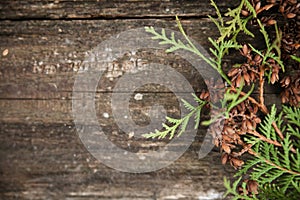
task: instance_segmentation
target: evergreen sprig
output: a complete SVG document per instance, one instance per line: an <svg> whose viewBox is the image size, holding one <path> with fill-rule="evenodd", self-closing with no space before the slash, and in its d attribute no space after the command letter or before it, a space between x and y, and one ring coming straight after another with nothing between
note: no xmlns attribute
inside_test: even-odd
<svg viewBox="0 0 300 200"><path fill-rule="evenodd" d="M241 136L245 150L252 155L238 172L234 175L239 178L232 183L225 178L224 183L227 190L225 196L229 195L236 199L244 199L248 200L253 199L297 199L300 195L300 135L299 131L300 123L300 108L295 108L283 106L283 111L278 114L274 104L269 112L263 101L264 78L268 77L270 83L273 75L272 68L285 70L284 65L281 59L281 53L280 44L282 35L276 24L274 25L276 36L275 40L271 41L268 33L261 21L257 17L256 11L249 0L241 0L239 5L234 9L228 11L225 15L231 19L225 22L215 2L211 0L211 5L216 9L217 19L209 17L217 27L221 36L217 39L208 38L213 47L210 51L214 58L208 58L201 53L191 41L185 32L177 16L176 21L179 29L184 37L184 41L176 39L173 32L169 37L163 28L159 33L152 27L146 27L145 30L153 35L152 39L160 40L160 44L169 45L167 52L173 52L182 49L196 54L220 74L230 87L226 91L224 97L221 101L222 111L218 116L214 116L211 120L202 122L203 125L209 125L214 123L219 118L228 118L231 110L241 104L246 100L259 107L266 116L258 128L249 127L256 133L252 135L246 134ZM248 93L243 92L243 83L241 87L235 87L231 82L222 68L223 57L232 49L241 49L242 47L237 41L237 37L242 31L250 36L254 37L253 33L248 30L246 26L251 19L256 19L258 25L266 46L265 50L256 49L249 43L251 50L262 58L259 68L260 76L259 88L260 96L259 102L250 96L254 88L254 84ZM148 138L163 138L168 136L172 139L178 130L180 136L186 129L188 122L193 116L196 123L195 128L198 128L202 107L208 103L201 100L198 97L194 96L199 105L195 107L183 100L184 105L190 112L181 119L176 119L167 117L167 124L162 124L165 130L143 135ZM259 193L254 189L250 195L251 190L247 184L242 180L246 173L248 176L258 184ZM249 13L248 17L241 17L241 11L246 9ZM300 62L299 58L295 56L290 57L296 61ZM223 158L229 159L233 159L233 154ZM253 56L249 53L249 57Z"/></svg>
<svg viewBox="0 0 300 200"><path fill-rule="evenodd" d="M220 118L228 119L229 117L230 111L235 107L247 99L252 93L254 89L254 85L253 84L251 88L244 96L240 97L243 87L243 83L242 83L240 88L236 88L238 89L234 92L227 90L224 95L224 98L220 100L221 104L221 108L219 113L211 119L206 121L203 121L201 125L208 126ZM223 110L222 112L220 111Z"/></svg>
<svg viewBox="0 0 300 200"><path fill-rule="evenodd" d="M300 134L298 130L299 126L299 119L300 108L294 108L284 107L282 114L276 114L276 108L274 104L269 115L268 114L263 123L260 124L260 133L264 135L266 138L275 139L281 143L281 147L276 146L273 144L259 140L254 136L250 136L249 143L254 144L253 148L254 156L246 162L242 169L236 173L235 177L240 177L244 174L250 174L251 179L257 181L259 185L259 199L266 197L275 196L276 198L289 196L290 199L297 199L300 195L300 189L299 185L300 177L300 153L297 147L295 152L291 152L291 148L296 146L294 137L299 138ZM237 188L241 181L241 177L232 184L227 180L224 182L227 189L226 195L230 194L236 196L236 197L241 195L236 193ZM286 133L284 140L277 137L273 125L272 127L272 122L276 122L281 131ZM285 120L287 125L282 125ZM276 195L273 195L275 191Z"/></svg>
<svg viewBox="0 0 300 200"><path fill-rule="evenodd" d="M281 48L280 50L282 33L278 30L277 24L275 24L275 30L276 36L275 40L271 43L269 36L264 26L260 20L258 19L257 18L258 25L259 23L260 31L264 38L266 46L266 50L263 52L255 48L250 44L249 45L253 51L262 57L262 64L265 65L271 69L272 69L272 65L269 64L268 59L273 59L281 68L284 73L285 69L283 63L281 59ZM270 84L271 80L272 70L268 70L268 73L267 76Z"/></svg>
<svg viewBox="0 0 300 200"><path fill-rule="evenodd" d="M191 118L194 117L195 124L194 129L198 129L200 122L202 108L207 104L207 102L200 99L194 94L192 94L196 103L198 104L196 107L192 105L186 101L182 99L183 104L186 109L191 112L186 115L183 118L179 119L172 118L167 116L166 118L167 122L162 124L163 128L163 130L155 130L155 132L148 133L143 135L145 138L157 138L159 139L164 138L168 135L171 140L179 129L177 136L179 136L185 131L186 131L187 126Z"/></svg>
<svg viewBox="0 0 300 200"><path fill-rule="evenodd" d="M256 199L255 194L253 197L249 197L239 193L237 190L238 187L241 181L242 177L241 177L236 180L231 184L231 183L225 176L224 178L224 185L227 190L224 196L228 196L230 193L233 197L232 200L238 200L242 199L247 200L251 200ZM246 185L244 184L242 184L242 188L244 193L246 192Z"/></svg>
<svg viewBox="0 0 300 200"><path fill-rule="evenodd" d="M242 0L239 5L239 6L234 9L228 9L228 12L224 14L226 15L224 16L231 17L231 20L224 22L223 18L217 6L213 0L211 0L211 5L215 8L218 18L216 19L210 16L208 17L212 20L219 30L220 34L220 36L217 40L218 43L223 41L227 38L231 37L232 36L231 40L236 42L236 38L238 34L242 31L248 35L254 38L254 34L249 31L246 26L249 20L250 20L254 17L256 17L256 13L254 8L252 6L249 1L245 0ZM245 7L253 14L246 18L242 18L241 19L240 14L242 10L244 6Z"/></svg>
<svg viewBox="0 0 300 200"><path fill-rule="evenodd" d="M214 47L215 49L210 48L210 50L214 56L214 59L210 58L208 58L199 51L189 38L185 32L180 21L176 15L176 19L177 25L181 33L184 37L185 38L185 42L184 42L180 40L176 40L174 32L171 33L171 36L168 37L165 31L165 29L161 29L160 33L155 30L154 27L145 27L145 31L154 35L152 38L154 40L160 40L159 44L164 45L169 45L169 46L166 51L168 53L173 52L180 49L188 51L193 53L197 55L202 59L220 74L228 84L232 84L231 83L227 76L222 69L222 60L224 56L228 51L230 49L238 49L242 47L242 46L232 41L223 41L219 43L215 40L209 38L209 40Z"/></svg>
<svg viewBox="0 0 300 200"><path fill-rule="evenodd" d="M299 57L292 55L291 54L291 58L296 61L300 63L300 57Z"/></svg>

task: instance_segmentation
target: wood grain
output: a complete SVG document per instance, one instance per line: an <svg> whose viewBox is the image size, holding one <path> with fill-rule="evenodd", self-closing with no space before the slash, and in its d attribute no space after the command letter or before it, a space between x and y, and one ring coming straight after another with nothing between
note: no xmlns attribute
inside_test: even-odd
<svg viewBox="0 0 300 200"><path fill-rule="evenodd" d="M205 17L209 14L213 13L213 8L209 6L210 2L209 0L155 0L151 1L143 0L91 0L87 1L83 0L55 0L51 1L43 0L32 0L26 1L12 0L14 1L6 0L2 0L0 6L0 19L88 19L103 18L107 19L124 18L152 18L173 17L176 15L190 17ZM216 0L222 11L227 10L227 8L237 4L237 1L224 1Z"/></svg>
<svg viewBox="0 0 300 200"><path fill-rule="evenodd" d="M32 199L133 199L169 199L173 196L178 196L178 199L194 199L208 191L216 193L223 191L221 177L227 173L224 167L219 164L219 156L218 152L211 152L209 156L201 160L197 160L197 151L199 147L199 143L195 142L188 151L178 160L167 168L155 172L140 174L131 174L116 171L105 166L91 156L85 149L81 143L74 128L70 126L55 125L47 126L40 124L31 125L19 124L1 124L0 129L3 136L0 140L1 144L1 197L7 199L13 198Z"/></svg>
<svg viewBox="0 0 300 200"><path fill-rule="evenodd" d="M0 96L1 150L1 168L0 195L5 199L19 198L24 199L169 199L197 199L202 196L219 195L224 191L222 177L228 173L219 161L219 152L214 152L203 160L197 160L197 154L205 133L204 129L200 130L192 146L181 158L167 168L156 172L141 174L131 174L119 172L109 168L91 156L79 139L74 126L72 112L72 93L74 82L79 66L84 59L85 53L112 35L122 31L147 25L154 25L175 29L174 20L142 19L122 20L98 20L54 21L50 20L40 21L27 20L23 21L1 21L0 41L1 50L8 49L8 55L1 57L0 73ZM95 99L98 118L104 132L117 144L125 148L129 141L133 149L139 148L140 142L129 140L126 133L119 129L112 116L111 103L111 95L115 92L118 96L129 91L113 91L114 86L120 77L111 77L114 73L107 71L101 80L95 94ZM163 105L169 115L175 117L179 115L178 100L166 87L144 86L135 91L131 91L130 112L132 118L138 125L147 125L149 121L149 109L154 103ZM184 75L197 92L205 87L201 75L197 74L188 62L172 54L168 55L163 52L150 53L141 51L138 55L147 62L154 62L164 64L173 68ZM184 20L183 24L188 27L188 32L204 44L208 44L206 39L211 23L206 19L196 19L192 20ZM147 141L144 145L154 147L164 143ZM136 101L133 96L137 93L143 94L143 100ZM183 85L174 92L181 93L186 93ZM126 109L123 105L118 104L120 110ZM103 117L104 112L108 114L109 118ZM116 73L127 71L117 70ZM85 91L92 94L94 91ZM215 183L212 187L211 182Z"/></svg>
<svg viewBox="0 0 300 200"><path fill-rule="evenodd" d="M43 0L16 1L2 0L0 4L0 177L0 199L137 199L204 199L208 197L218 200L224 191L223 176L232 177L233 171L231 167L221 165L219 152L216 148L204 159L198 160L198 153L207 129L200 127L194 141L188 150L176 161L167 167L154 172L139 174L125 173L109 168L92 156L80 140L75 127L72 109L72 100L77 102L83 99L73 97L73 86L81 65L86 58L86 54L100 43L121 32L146 26L153 26L177 30L174 16L179 14L186 32L208 52L211 46L208 41L208 37L217 37L217 29L206 16L213 13L213 9L209 4L209 0L171 0L155 1L131 0L126 1L116 0L55 0L51 1ZM149 63L161 64L171 68L182 74L196 92L206 88L202 77L188 61L175 54L167 54L163 51L153 51L142 49L134 55L125 55L114 63L114 68L107 67L95 90L85 89L81 92L90 95L95 95L95 103L97 119L102 128L102 132L107 135L109 139L122 148L135 152L151 150L164 145L169 141L145 140L130 136L126 131L121 130L114 118L111 100L113 94L118 98L125 94L130 95L129 106L130 116L137 125L145 126L153 120L162 120L157 110L150 118L149 111L153 105L162 105L169 116L178 117L180 113L179 100L174 93L189 95L185 84L178 84L173 94L167 86L172 84L172 80L165 81L164 86L152 85L145 85L132 92L128 87L134 80L126 82L120 91L114 88L121 79L124 74L135 75L131 70L132 65L131 60L138 58L140 64L147 67ZM266 102L270 105L279 101L278 87L266 87ZM237 3L237 1L217 1L222 13ZM238 57L226 57L227 69L233 60L239 61ZM120 102L114 106L121 111L127 109L124 103ZM139 93L143 99L136 100L135 95ZM206 114L202 118L209 118Z"/></svg>

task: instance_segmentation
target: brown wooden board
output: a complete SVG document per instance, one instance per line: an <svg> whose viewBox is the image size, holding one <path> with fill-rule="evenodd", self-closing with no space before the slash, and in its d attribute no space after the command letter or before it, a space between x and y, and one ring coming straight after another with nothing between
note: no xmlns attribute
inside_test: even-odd
<svg viewBox="0 0 300 200"><path fill-rule="evenodd" d="M206 16L213 13L213 9L209 4L209 0L177 0L149 1L133 0L125 1L117 0L107 1L63 0L43 1L39 0L19 1L2 0L0 6L0 199L176 199L202 199L209 197L217 199L224 190L223 183L223 176L233 177L232 167L220 165L220 152L215 148L205 159L198 159L198 153L206 133L206 128L200 127L192 145L179 159L167 167L150 173L136 174L125 173L109 168L91 155L81 141L75 127L72 109L72 99L76 102L83 100L72 95L74 83L86 54L102 42L121 32L146 26L162 27L177 31L175 15L179 15L186 32L208 52L210 46L207 37L217 37L218 33L216 28ZM115 86L124 74L134 75L132 71L131 55L125 55L122 59L116 61L114 68L107 67L95 90L84 88L81 92L95 96L95 105L98 122L109 139L122 148L137 152L154 149L166 144L168 140L159 141L137 139L119 128L113 116L111 103L112 95L121 96L125 94L130 96L129 111L132 118L136 124L144 126L150 123L149 109L156 104L163 105L168 115L177 118L180 114L179 100L174 93L189 95L186 84L179 85L173 93L166 87L173 81L167 80L164 87L156 85L147 85L132 91L129 86L132 82L127 82L122 89L116 90ZM163 51L153 51L142 49L134 55L140 59L140 64L147 67L150 62L168 66L182 74L196 92L206 88L202 77L188 61L175 54L167 54ZM266 103L270 105L279 101L278 87L266 87ZM217 1L222 13L237 3L236 1ZM120 111L128 108L120 101L116 106ZM228 57L226 60L228 67L231 62L236 57ZM156 113L151 120L162 120ZM134 98L137 93L142 94L142 100ZM210 116L204 115L203 120Z"/></svg>
<svg viewBox="0 0 300 200"><path fill-rule="evenodd" d="M176 15L191 17L205 17L213 12L213 8L209 6L210 2L209 0L154 0L150 1L144 0L88 0L90 1L82 0L54 0L50 1L46 0L28 0L30 1L3 0L0 4L0 19L68 19L115 18L147 18L172 17ZM237 4L237 1L224 1L216 0L222 11L226 11L227 8Z"/></svg>
<svg viewBox="0 0 300 200"><path fill-rule="evenodd" d="M198 160L197 151L199 147L199 142L194 142L189 151L184 154L181 158L168 167L161 170L149 173L139 174L133 174L116 171L105 166L91 156L85 149L81 143L73 126L58 124L52 124L48 126L40 124L33 125L19 124L1 124L1 158L1 195L3 199L17 198L20 199L62 199L173 199L196 199L200 196L205 196L206 193L218 195L223 191L222 186L222 176L229 175L227 169L223 166L219 164L219 152L212 152L204 159Z"/></svg>

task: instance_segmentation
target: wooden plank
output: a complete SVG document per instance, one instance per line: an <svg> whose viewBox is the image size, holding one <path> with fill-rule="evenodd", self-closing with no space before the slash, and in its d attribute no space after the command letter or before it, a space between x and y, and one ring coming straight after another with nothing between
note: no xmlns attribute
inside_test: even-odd
<svg viewBox="0 0 300 200"><path fill-rule="evenodd" d="M149 26L162 27L177 30L174 15L180 15L187 33L207 50L211 47L206 37L217 37L217 30L205 15L214 13L208 0L171 0L153 1L131 0L126 1L114 0L55 0L51 1L45 0L14 1L4 0L0 2L0 170L0 199L149 199L198 199L217 198L225 190L223 186L223 176L232 177L233 171L230 167L226 168L220 164L220 153L215 149L204 159L198 160L198 152L206 133L204 128L200 127L193 143L184 155L171 165L158 171L140 174L132 174L119 172L106 166L91 155L80 140L76 131L72 111L72 100L77 102L83 99L72 97L73 85L81 63L84 59L87 52L113 35L134 28ZM95 105L98 121L103 131L111 141L123 148L135 152L150 150L165 145L167 141L145 140L133 137L119 127L112 112L111 98L115 94L116 98L132 93L129 103L130 116L121 115L125 118L132 118L136 124L144 126L150 123L150 120L162 120L157 111L151 119L148 112L154 104L163 105L169 116L178 117L180 113L178 104L179 100L166 87L152 86L144 86L133 92L129 89L113 90L120 79L117 74L132 73L127 68L106 71L95 92ZM205 86L201 77L188 62L172 54L167 55L161 51L151 52L142 50L136 54L145 63L157 63L170 66L185 77L196 91L201 91ZM278 89L271 87L266 89L266 102L270 105L278 102ZM238 1L217 1L222 13ZM183 84L176 88L175 92L188 96L187 87ZM120 112L127 109L125 103L119 102L114 105ZM83 88L87 95L93 95L93 90ZM142 99L134 98L137 93L142 94ZM123 60L118 61L121 66L125 65ZM2 51L8 51L8 55L2 55ZM227 60L229 67L232 56ZM166 86L172 82L166 81Z"/></svg>
<svg viewBox="0 0 300 200"><path fill-rule="evenodd" d="M11 100L0 100L0 108L1 122L6 123L27 123L60 124L72 124L73 119L72 112L72 102L70 97L65 99L51 99L43 100L35 99L23 100L19 99ZM137 92L131 94L131 99L129 105L131 111L132 117L136 120L138 124L145 124L149 123L149 108L155 104L164 106L168 114L172 116L180 115L178 104L179 99L172 93L161 93L157 92L147 93L141 93L143 99L139 100L135 100L134 97ZM97 111L97 115L102 119L99 122L108 126L114 123L111 99L112 101L112 93L97 93L95 96L95 103ZM117 102L117 104L113 105L121 110L127 109L125 106L125 102ZM125 95L122 93L116 93L116 97ZM103 116L104 113L108 113L109 117L105 118ZM186 96L190 96L190 94L186 94ZM78 99L74 101L80 101Z"/></svg>
<svg viewBox="0 0 300 200"><path fill-rule="evenodd" d="M169 17L173 17L177 15L189 17L202 17L213 13L213 9L210 5L210 0L192 0L194 1L186 0L155 0L151 1L143 0L91 0L87 1L83 0L55 0L51 1L43 0L31 0L27 1L15 0L2 0L0 4L0 19L66 19L109 18L145 18L150 17L154 18ZM237 1L224 1L216 0L222 11L227 10L227 8L237 4Z"/></svg>
<svg viewBox="0 0 300 200"><path fill-rule="evenodd" d="M33 125L19 124L0 124L0 130L1 134L0 141L0 153L1 151L0 163L1 167L0 180L1 190L0 194L2 199L43 199L47 198L74 199L172 199L172 195L176 199L197 199L200 197L208 197L212 195L220 195L224 190L222 184L224 175L229 176L232 174L232 170L227 171L220 163L219 158L220 156L218 152L211 152L205 159L198 160L197 153L200 147L201 143L198 138L183 156L175 162L167 167L161 170L153 172L140 174L134 174L119 172L107 167L88 153L76 134L74 126L48 125L37 124Z"/></svg>
<svg viewBox="0 0 300 200"><path fill-rule="evenodd" d="M59 21L0 21L0 42L2 52L7 48L9 52L7 56L1 58L1 71L3 75L3 70L13 70L19 74L33 72L32 68L35 63L42 69L42 73L46 74L45 65L54 65L57 72L77 72L73 69L79 66L78 65L84 58L87 52L91 50L104 41L108 39L113 35L117 35L121 32L136 28L142 28L146 26L152 26L166 28L178 31L176 24L175 19L170 20L136 19L130 20L93 20ZM197 19L193 20L183 20L182 22L188 34L207 50L209 46L208 37L217 37L217 28L207 19ZM58 70L57 63L61 64Z"/></svg>
<svg viewBox="0 0 300 200"><path fill-rule="evenodd" d="M72 112L72 100L65 98L67 99L49 99L45 100L41 99L32 99L24 100L18 99L12 100L0 99L0 122L5 123L39 123L50 124L54 123L65 124L72 124L73 119ZM179 116L179 112L178 101L180 101L173 93L143 93L143 100L139 101L134 99L134 92L131 98L130 107L130 111L134 120L137 120L137 123L141 124L145 124L149 123L149 108L155 104L163 105L170 116ZM112 93L98 93L95 100L97 111L97 115L104 120L102 124L108 126L113 123L111 99ZM266 97L266 104L269 106L275 103L277 104L281 101L277 94L268 94ZM124 104L120 103L112 106L118 106L118 109L122 110L127 109ZM108 113L110 117L107 119L102 118L104 113ZM116 97L123 94L117 92ZM189 97L189 94L185 94L186 97Z"/></svg>
<svg viewBox="0 0 300 200"><path fill-rule="evenodd" d="M70 98L76 75L81 65L85 58L86 53L111 36L129 29L154 25L158 27L165 27L173 30L177 30L176 26L174 21L160 20L148 20L116 20L112 21L108 20L58 21L4 21L0 22L0 51L8 50L8 55L0 57L0 98L5 99L45 99ZM126 62L132 62L131 59L140 59L138 66L144 65L146 69L149 63L157 63L170 66L184 76L194 89L199 92L205 87L201 75L185 60L179 56L172 54L167 54L162 51L150 52L147 50L142 50L134 56L128 56L124 59L117 62L120 67L113 67L112 71L108 65L108 70L99 84L96 92L113 92L113 86L119 81L118 77L127 72L125 66ZM183 20L182 22L188 34L207 50L211 46L208 42L207 37L217 37L217 31L213 24L207 19L195 19L191 20ZM266 87L266 93L278 93L278 89L271 87ZM181 88L177 88L177 92L185 92L184 84ZM232 58L227 58L226 62L230 65ZM167 80L165 86L170 84ZM132 67L133 63L128 66Z"/></svg>
<svg viewBox="0 0 300 200"><path fill-rule="evenodd" d="M1 57L0 74L0 91L2 91L0 98L35 98L39 99L52 98L60 98L64 96L70 96L73 89L74 80L78 70L85 57L86 52L92 49L110 36L129 29L134 28L153 25L160 27L167 27L176 30L174 21L156 20L122 20L108 21L105 20L101 21L40 21L0 22L1 29L0 34L4 36L0 38L1 50L8 49L9 53L6 57ZM162 51L155 53L141 51L136 57L146 63L158 63L170 66L186 77L186 78L196 90L202 88L197 85L203 85L203 81L191 66L188 62L179 57L172 54L167 55ZM209 28L212 24L205 19L203 20L188 20L182 22L186 27L191 26L186 30L208 46L207 40ZM114 68L114 71L108 72L102 80L97 90L99 92L111 92L118 79L114 74L124 74L125 70ZM184 92L184 88L178 88L178 91ZM120 61L119 65L124 66L124 62ZM58 31L62 28L62 32Z"/></svg>

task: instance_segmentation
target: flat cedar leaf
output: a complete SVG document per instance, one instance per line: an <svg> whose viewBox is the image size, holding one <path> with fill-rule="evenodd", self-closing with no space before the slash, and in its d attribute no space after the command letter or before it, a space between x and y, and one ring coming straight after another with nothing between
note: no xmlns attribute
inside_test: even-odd
<svg viewBox="0 0 300 200"><path fill-rule="evenodd" d="M174 32L172 32L171 35L171 39L174 43L176 41Z"/></svg>
<svg viewBox="0 0 300 200"><path fill-rule="evenodd" d="M178 47L174 46L171 47L166 50L166 53L171 53L179 49Z"/></svg>
<svg viewBox="0 0 300 200"><path fill-rule="evenodd" d="M163 125L162 123L163 128L168 129L170 128L168 125L163 123Z"/></svg>
<svg viewBox="0 0 300 200"><path fill-rule="evenodd" d="M195 114L195 124L194 129L197 129L199 127L201 115L201 110L197 110Z"/></svg>
<svg viewBox="0 0 300 200"><path fill-rule="evenodd" d="M178 132L178 136L179 136L185 131L189 121L189 118L185 118L182 123L180 129L181 129L179 133Z"/></svg>
<svg viewBox="0 0 300 200"><path fill-rule="evenodd" d="M166 116L166 120L173 124L175 124L179 122L180 120L181 119L170 118L172 117Z"/></svg>
<svg viewBox="0 0 300 200"><path fill-rule="evenodd" d="M240 182L242 178L241 176L240 178L236 180L233 184L233 187L236 188L238 187L238 185Z"/></svg>
<svg viewBox="0 0 300 200"><path fill-rule="evenodd" d="M247 171L251 168L255 166L259 163L261 163L261 160L257 159L252 159L254 160L249 160L243 165L242 169L239 170L234 176L234 177L238 177L243 175L243 174L247 173Z"/></svg>
<svg viewBox="0 0 300 200"><path fill-rule="evenodd" d="M219 51L220 49L218 43L216 41L209 37L208 39L213 46Z"/></svg>
<svg viewBox="0 0 300 200"><path fill-rule="evenodd" d="M271 150L270 151L273 163L279 166L280 166L280 162L278 152L278 148L273 145L271 145Z"/></svg>
<svg viewBox="0 0 300 200"><path fill-rule="evenodd" d="M215 57L218 57L218 53L216 52L217 51L211 48L209 49Z"/></svg>
<svg viewBox="0 0 300 200"><path fill-rule="evenodd" d="M290 135L286 135L286 136L282 143L283 153L279 153L280 156L281 154L282 160L283 158L282 163L283 167L285 167L287 169L291 169L290 162L289 154L290 154L291 143L289 139L290 137Z"/></svg>
<svg viewBox="0 0 300 200"><path fill-rule="evenodd" d="M281 179L284 180L284 183L282 187L283 193L286 193L287 189L292 185L292 182L295 177L294 175L289 175L291 176L287 176L284 178Z"/></svg>
<svg viewBox="0 0 300 200"><path fill-rule="evenodd" d="M251 175L251 178L254 180L261 180L259 181L263 180L261 179L262 177L261 176L265 174L270 170L275 168L275 167L271 165L265 166L267 165L263 165L260 167L256 166L254 169L253 167L254 171Z"/></svg>
<svg viewBox="0 0 300 200"><path fill-rule="evenodd" d="M284 174L285 172L281 170L279 170L275 169L277 170L272 170L272 172L270 172L267 174L266 175L264 178L264 181L267 182L271 183L272 182Z"/></svg>
<svg viewBox="0 0 300 200"><path fill-rule="evenodd" d="M162 41L158 43L161 45L170 44L169 41Z"/></svg>
<svg viewBox="0 0 300 200"><path fill-rule="evenodd" d="M271 150L272 145L270 145L267 143L262 143L264 151L261 152L262 155L265 159L270 160L271 160L270 150Z"/></svg>
<svg viewBox="0 0 300 200"><path fill-rule="evenodd" d="M206 104L206 102L200 99L196 94L192 93L192 97L193 96L195 101L200 105L201 104Z"/></svg>
<svg viewBox="0 0 300 200"><path fill-rule="evenodd" d="M300 127L300 108L294 107L283 106L283 111L285 114L286 115L285 118L288 119L290 124L294 124L299 127Z"/></svg>
<svg viewBox="0 0 300 200"><path fill-rule="evenodd" d="M300 194L300 181L297 182L293 181L292 180L292 184L299 194Z"/></svg>
<svg viewBox="0 0 300 200"><path fill-rule="evenodd" d="M300 57L297 57L293 55L291 55L291 58L298 62L300 62Z"/></svg>
<svg viewBox="0 0 300 200"><path fill-rule="evenodd" d="M272 132L274 135L274 129L272 125L272 124L275 120L276 110L276 108L274 104L271 108L271 110L270 114L267 115L265 119L260 125L259 130L266 138L270 139L272 135Z"/></svg>
<svg viewBox="0 0 300 200"><path fill-rule="evenodd" d="M165 39L166 37L165 29L162 29L161 34Z"/></svg>
<svg viewBox="0 0 300 200"><path fill-rule="evenodd" d="M185 100L183 98L182 101L185 107L186 108L191 111L195 109L195 107L193 106Z"/></svg>
<svg viewBox="0 0 300 200"><path fill-rule="evenodd" d="M300 173L300 156L299 149L297 149L296 155L294 154L291 155L292 165L293 170Z"/></svg>
<svg viewBox="0 0 300 200"><path fill-rule="evenodd" d="M218 21L209 15L208 14L209 19L216 25L220 33L221 35L222 33L222 28Z"/></svg>
<svg viewBox="0 0 300 200"><path fill-rule="evenodd" d="M256 10L255 9L252 5L248 0L244 1L244 6L252 13L254 18L256 17Z"/></svg>
<svg viewBox="0 0 300 200"><path fill-rule="evenodd" d="M211 4L215 9L218 19L220 22L223 27L223 18L221 13L218 7L214 1L212 0L211 0Z"/></svg>

